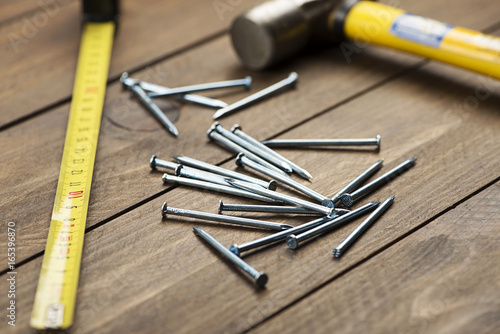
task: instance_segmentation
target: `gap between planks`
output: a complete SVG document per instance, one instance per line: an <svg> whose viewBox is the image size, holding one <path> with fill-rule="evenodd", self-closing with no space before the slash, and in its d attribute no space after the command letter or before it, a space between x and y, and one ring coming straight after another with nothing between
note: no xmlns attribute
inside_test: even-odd
<svg viewBox="0 0 500 334"><path fill-rule="evenodd" d="M288 132L312 120L336 109L348 103L353 100L371 92L401 77L409 74L417 70L428 62L428 60L423 60L408 69L404 70L374 84L359 92L352 95L304 120L293 125L263 140L269 140ZM102 226L111 221L118 218L123 215L165 194L166 194L179 186L172 186L132 205L101 221L85 229L85 233L89 232L97 228ZM40 251L19 262L16 267L19 268L43 255L45 251ZM233 159L237 155L235 154L214 164L218 166L223 164ZM0 271L0 276L5 274L10 270L6 268Z"/></svg>

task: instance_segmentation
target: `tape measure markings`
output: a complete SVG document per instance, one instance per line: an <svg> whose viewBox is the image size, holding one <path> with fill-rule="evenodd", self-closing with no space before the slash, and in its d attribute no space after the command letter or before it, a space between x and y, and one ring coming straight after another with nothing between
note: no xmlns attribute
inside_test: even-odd
<svg viewBox="0 0 500 334"><path fill-rule="evenodd" d="M84 24L76 73L60 172L49 232L31 319L31 326L37 329L65 329L71 326L73 319L86 220L94 164L103 106L115 26L113 22L97 23L90 22Z"/></svg>

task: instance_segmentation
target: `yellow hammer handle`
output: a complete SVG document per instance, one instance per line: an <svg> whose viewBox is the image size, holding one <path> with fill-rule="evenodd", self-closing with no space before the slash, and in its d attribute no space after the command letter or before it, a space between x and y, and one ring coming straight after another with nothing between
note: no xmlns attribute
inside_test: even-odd
<svg viewBox="0 0 500 334"><path fill-rule="evenodd" d="M352 7L345 20L344 31L347 38L355 41L372 43L400 50L447 63L500 79L500 38L465 28L457 27L420 16L408 13L402 10L386 5L370 1L361 1Z"/></svg>

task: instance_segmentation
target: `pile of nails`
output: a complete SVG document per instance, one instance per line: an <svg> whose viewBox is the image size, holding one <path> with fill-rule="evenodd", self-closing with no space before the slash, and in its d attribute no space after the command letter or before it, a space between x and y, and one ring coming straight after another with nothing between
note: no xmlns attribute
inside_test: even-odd
<svg viewBox="0 0 500 334"><path fill-rule="evenodd" d="M247 274L260 287L264 287L268 279L266 274L258 271L240 258L241 252L284 241L290 249L296 249L307 241L329 232L337 227L371 212L371 214L332 252L335 258L340 257L356 239L390 207L394 199L394 195L381 202L370 202L350 211L350 209L358 200L386 184L415 164L416 158L409 159L372 181L362 186L365 181L381 169L383 160L378 160L330 198L290 178L289 173L295 173L308 180L312 179L311 173L274 151L269 147L281 147L298 148L325 146L371 146L378 151L380 147L380 136L366 139L326 139L304 140L300 139L259 141L242 131L240 126L236 125L230 130L224 129L220 123L215 122L208 131L208 138L237 155L236 164L263 175L263 180L241 173L181 155L172 157L178 162L160 160L154 154L150 161L150 167L154 169L160 167L174 171L174 175L164 173L163 182L205 189L264 202L267 205L226 204L219 200L218 214L169 207L165 201L160 211L164 219L169 215L181 216L269 230L275 232L268 236L239 245L234 244L227 248L201 228L194 227L194 233L217 250L220 254ZM252 212L305 215L316 215L316 219L297 226L235 216L222 215L225 212ZM305 200L276 191L278 183L283 184L311 199Z"/></svg>
<svg viewBox="0 0 500 334"><path fill-rule="evenodd" d="M230 105L223 101L203 96L191 94L195 92L234 87L243 87L248 90L251 88L252 78L248 76L242 79L223 81L170 88L130 78L128 73L124 72L121 77L120 80L124 88L128 88L141 102L159 121L170 133L177 137L179 133L176 127L162 111L155 102L151 98L171 97L181 101L193 103L207 107L218 109L213 116L214 119L218 119L240 110L275 93L287 87L293 87L297 81L298 77L297 73L293 72L285 79Z"/></svg>

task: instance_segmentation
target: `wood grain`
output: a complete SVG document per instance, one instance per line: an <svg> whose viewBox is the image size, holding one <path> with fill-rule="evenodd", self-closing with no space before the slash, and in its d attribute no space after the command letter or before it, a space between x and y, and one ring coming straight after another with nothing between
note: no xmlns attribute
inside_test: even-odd
<svg viewBox="0 0 500 334"><path fill-rule="evenodd" d="M178 188L135 209L87 233L79 293L76 331L81 332L170 332L174 333L213 332L240 332L250 328L287 305L302 298L340 273L417 228L425 222L499 176L498 146L499 140L496 127L500 125L497 108L499 97L494 95L481 102L477 111L465 115L453 105L471 95L484 79L461 70L431 64L418 71L402 77L335 109L325 113L286 133L289 138L304 137L313 133L319 137L378 134L383 134L383 149L380 156L384 156L386 169L391 168L403 159L415 155L419 158L417 166L365 200L382 199L396 193L397 200L382 224L375 225L363 239L363 247L354 247L338 265L332 266L331 250L333 240L338 241L352 229L352 225L346 226L294 252L281 245L245 257L248 262L269 275L270 279L267 289L258 291L194 237L190 227L195 223L176 220L161 221L159 209L165 199L172 206L215 212L217 198L232 202L226 197L188 189ZM379 155L360 152L318 150L285 152L288 157L309 169L318 178L313 187L321 192L333 193L349 179L376 159ZM37 258L19 269L25 280L19 291L20 307L27 310L19 319L24 324L28 317L41 259ZM226 245L248 241L264 234L243 229L217 227L207 223L197 222ZM159 183L159 174L153 173L146 177ZM274 221L289 221L283 217Z"/></svg>
<svg viewBox="0 0 500 334"><path fill-rule="evenodd" d="M500 183L496 183L405 239L317 291L306 299L295 304L251 332L260 333L292 333L303 332L326 333L368 332L374 333L493 333L500 331L499 270L494 264L500 253L499 233L500 209ZM364 243L362 238L355 247L362 248ZM377 225L386 224L385 217ZM337 261L331 261L331 266L337 266ZM354 254L346 253L344 260ZM330 242L335 244L340 239Z"/></svg>
<svg viewBox="0 0 500 334"><path fill-rule="evenodd" d="M183 154L214 163L219 162L231 156L228 152L216 145L208 143L206 131L212 123L213 111L191 105L181 106L164 101L161 106L175 123L180 132L179 139L172 138L163 128L127 91L123 91L120 84L114 83L108 88L97 153L87 225L89 227L101 222L162 191L164 187L158 180L158 174L151 174L148 163L152 153L166 159L173 155ZM0 190L4 199L0 205L0 214L2 224L22 216L19 227L24 231L20 235L22 246L17 254L21 260L44 249L59 169L69 105L59 107L0 134L6 149L2 152L1 169L7 171L0 176L0 183L8 186ZM261 139L269 137L296 125L342 101L372 87L416 63L419 59L384 51L368 52L347 67L339 50L326 50L306 59L296 61L290 66L300 74L300 81L297 90L289 91L254 106L223 120L222 124L229 128L235 123L240 123L247 132ZM228 37L222 37L213 42L173 58L155 67L155 73L168 73L168 77L177 78L174 83L183 84L244 77L247 73L239 68L237 59L230 49ZM287 76L289 68L254 76L254 92ZM242 90L223 91L224 97L229 103L249 94ZM23 165L17 162L19 153L18 142L23 142ZM146 70L134 75L142 79L155 78ZM200 67L198 71L189 71L193 63ZM333 75L323 75L326 68ZM393 61L384 61L383 57L391 57Z"/></svg>
<svg viewBox="0 0 500 334"><path fill-rule="evenodd" d="M62 7L55 14L44 19L39 19L15 20L0 28L0 53L2 60L0 71L4 75L0 86L0 99L2 103L0 111L0 128L70 99L78 50L80 30L79 2L74 1ZM143 67L158 59L162 59L203 42L227 29L233 17L260 2L259 0L239 1L232 1L219 0L214 2L201 0L175 1L148 0L139 2L129 1L123 2L122 16L119 33L115 42L109 77L115 80L121 72ZM476 29L483 29L497 21L498 13L494 10L481 10L489 5L489 0L474 1L466 0L455 1L452 6L442 2L433 3L405 0L400 2L400 6L410 11L455 24L459 24Z"/></svg>
<svg viewBox="0 0 500 334"><path fill-rule="evenodd" d="M77 0L44 0L40 1L30 0L3 0L0 6L0 24L4 24L10 20L17 20L32 19L44 13L47 15L57 12L59 8L66 5L71 2L75 2Z"/></svg>
<svg viewBox="0 0 500 334"><path fill-rule="evenodd" d="M16 20L0 28L0 49L2 59L0 70L4 75L0 88L0 98L2 102L0 117L0 127L47 107L68 100L71 94L78 51L80 31L80 3L75 1L63 7L54 15L42 21L28 19L32 26L24 20ZM174 1L149 0L144 2L130 1L123 2L122 17L119 31L114 45L109 77L115 79L124 71L132 71L137 68L144 67L156 60L165 58L217 35L227 28L235 14L257 4L258 0L244 1L219 16L212 2L200 0Z"/></svg>
<svg viewBox="0 0 500 334"><path fill-rule="evenodd" d="M134 101L129 99L129 93L121 91L119 84L115 83L108 90L100 139L87 227L102 222L161 191L162 185L151 179L145 180L144 170L151 153L166 157L181 153L216 163L228 157L225 151L207 144L204 132L211 123L211 112L194 106L184 106L180 111L178 105L162 104L181 131L179 141L169 137L157 122ZM289 92L229 117L223 123L229 126L237 122L243 125L245 130L260 139L268 138L300 123L316 114L358 94L397 73L401 73L417 63L418 58L384 50L368 48L347 67L340 49L326 50L288 63L286 67L263 74L254 75L257 90L285 77L290 68L300 73L299 89L295 92ZM18 253L20 259L24 259L44 249L54 190L56 185L69 104L64 105L0 134L6 148L2 162L5 173L0 176L2 183L9 186L2 188L4 201L1 206L9 209L1 210L2 222L18 219L20 213L23 217L20 227L23 231L20 237L30 241ZM238 61L232 52L227 38L221 38L135 74L139 78L175 86L198 82L241 77L247 73L240 68ZM26 163L20 164L16 162L19 141L23 143ZM246 92L223 97L230 102L240 99ZM357 131L347 135L375 135L370 133L362 134ZM333 178L333 184L343 182L342 178ZM191 71L194 63L199 70ZM431 8L436 10L434 3Z"/></svg>

